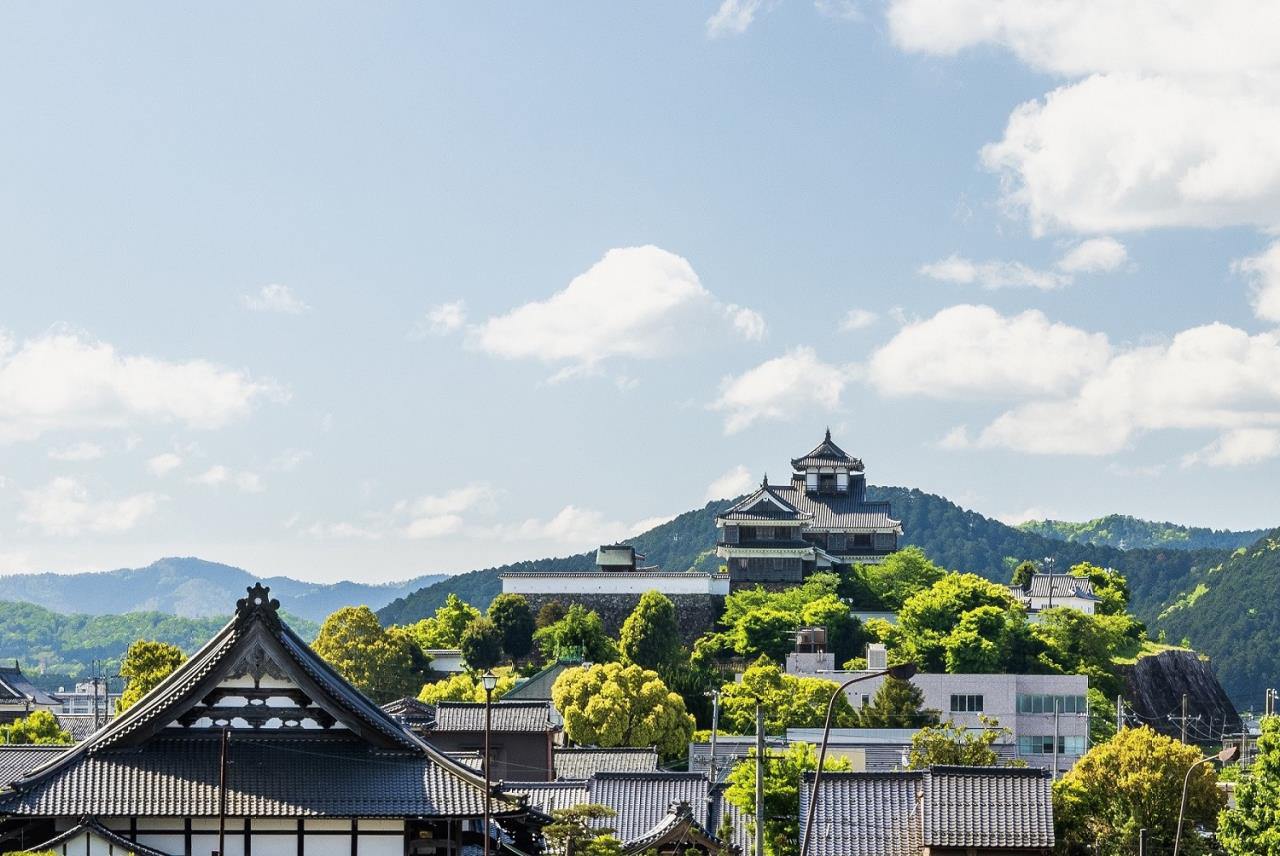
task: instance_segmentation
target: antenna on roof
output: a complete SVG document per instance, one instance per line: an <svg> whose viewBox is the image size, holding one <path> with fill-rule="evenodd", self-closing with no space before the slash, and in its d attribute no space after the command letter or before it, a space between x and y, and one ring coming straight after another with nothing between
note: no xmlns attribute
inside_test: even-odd
<svg viewBox="0 0 1280 856"><path fill-rule="evenodd" d="M767 472L765 472L762 479L761 487L763 488L768 486Z"/></svg>
<svg viewBox="0 0 1280 856"><path fill-rule="evenodd" d="M825 441L830 443L831 439L831 434L829 426L827 426L825 434Z"/></svg>

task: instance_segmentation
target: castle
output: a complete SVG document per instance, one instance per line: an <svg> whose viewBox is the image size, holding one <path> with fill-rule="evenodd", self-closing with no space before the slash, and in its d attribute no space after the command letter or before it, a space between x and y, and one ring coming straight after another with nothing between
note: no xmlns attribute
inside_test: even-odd
<svg viewBox="0 0 1280 856"><path fill-rule="evenodd" d="M732 589L762 585L773 589L797 584L817 569L846 573L853 564L878 562L897 548L902 523L892 518L889 502L868 502L863 462L849 455L832 441L829 429L821 443L808 453L791 461L793 473L787 485L770 485L766 476L758 489L717 516L716 555L726 564L715 570L665 570L643 564L644 557L628 545L602 545L597 552L595 567L571 571L511 571L501 575L503 592L525 595L536 612L545 602L580 603L599 613L607 629L615 633L646 591L657 589L672 600L680 612L682 628L690 641L713 626L723 607L723 599Z"/></svg>

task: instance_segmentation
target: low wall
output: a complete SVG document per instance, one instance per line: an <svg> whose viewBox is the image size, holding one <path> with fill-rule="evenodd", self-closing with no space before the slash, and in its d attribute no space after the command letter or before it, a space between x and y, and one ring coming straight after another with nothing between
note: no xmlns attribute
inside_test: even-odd
<svg viewBox="0 0 1280 856"><path fill-rule="evenodd" d="M557 601L566 608L576 603L600 614L605 631L616 638L625 620L635 608L641 597L642 593L574 594L563 593L547 594L528 593L524 595L535 615L547 602ZM675 606L683 644L690 646L702 634L713 629L724 608L724 597L705 594L666 594Z"/></svg>

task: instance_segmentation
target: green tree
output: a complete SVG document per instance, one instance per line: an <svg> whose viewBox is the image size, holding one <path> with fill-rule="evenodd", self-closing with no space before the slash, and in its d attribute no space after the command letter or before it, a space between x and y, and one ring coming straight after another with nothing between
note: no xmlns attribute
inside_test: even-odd
<svg viewBox="0 0 1280 856"><path fill-rule="evenodd" d="M829 701L839 685L826 679L788 675L764 656L745 670L740 681L725 684L721 691L720 722L727 732L754 733L756 725L756 706L758 698L764 712L766 733L783 734L788 727L818 727L823 724ZM833 727L849 727L857 723L857 715L842 692L833 711Z"/></svg>
<svg viewBox="0 0 1280 856"><path fill-rule="evenodd" d="M366 606L341 608L326 618L312 648L347 680L376 702L384 702L416 693L425 676L414 669L414 659L408 640L401 636L393 636L382 628L373 612Z"/></svg>
<svg viewBox="0 0 1280 856"><path fill-rule="evenodd" d="M535 620L535 629L540 629L552 625L564 618L566 614L566 610L563 604L559 600L553 599L544 602L539 610Z"/></svg>
<svg viewBox="0 0 1280 856"><path fill-rule="evenodd" d="M466 627L461 636L459 646L464 661L471 670L481 671L491 669L499 664L503 659L502 636L494 622L484 616L475 619Z"/></svg>
<svg viewBox="0 0 1280 856"><path fill-rule="evenodd" d="M445 701L484 702L485 693L476 673L461 672L436 682L424 684L416 697L421 701L432 704ZM494 670L498 679L492 697L495 701L515 687L517 676L510 667L500 667Z"/></svg>
<svg viewBox="0 0 1280 856"><path fill-rule="evenodd" d="M1089 742L1091 746L1108 741L1116 735L1115 699L1107 697L1098 687L1090 685L1088 689L1087 696L1089 711Z"/></svg>
<svg viewBox="0 0 1280 856"><path fill-rule="evenodd" d="M730 634L734 650L740 655L747 657L762 655L779 662L785 661L786 656L794 647L794 632L798 624L796 617L773 607L765 606L746 613L735 624Z"/></svg>
<svg viewBox="0 0 1280 856"><path fill-rule="evenodd" d="M515 662L527 657L533 649L533 634L535 630L535 620L527 600L523 595L511 593L498 594L491 603L487 612L488 617L498 629L502 637L502 648L508 658Z"/></svg>
<svg viewBox="0 0 1280 856"><path fill-rule="evenodd" d="M1128 625L1128 617L1091 615L1070 607L1056 607L1041 611L1039 622L1032 626L1032 632L1044 645L1042 660L1056 671L1068 674L1087 674L1091 684L1110 696L1118 693L1122 687L1113 667L1113 657L1125 644L1124 628Z"/></svg>
<svg viewBox="0 0 1280 856"><path fill-rule="evenodd" d="M566 854L570 856L620 856L622 848L612 828L600 825L600 821L616 816L616 812L607 806L592 803L551 810L553 821L542 829L548 852Z"/></svg>
<svg viewBox="0 0 1280 856"><path fill-rule="evenodd" d="M1198 748L1161 735L1145 726L1123 730L1108 742L1094 746L1054 786L1053 796L1056 832L1060 850L1067 853L1097 853L1106 856L1127 856L1137 851L1138 831L1147 828L1152 846L1158 852L1172 852L1184 778L1191 766L1202 757ZM1190 776L1185 827L1180 849L1190 856L1212 852L1211 844L1203 835L1214 831L1225 798L1216 785L1217 775L1211 765L1202 765Z"/></svg>
<svg viewBox="0 0 1280 856"><path fill-rule="evenodd" d="M621 629L619 647L623 660L663 674L681 659L680 633L674 605L670 599L655 589L644 593L634 609L625 620Z"/></svg>
<svg viewBox="0 0 1280 856"><path fill-rule="evenodd" d="M1233 856L1278 856L1280 852L1280 717L1268 716L1261 719L1261 733L1258 740L1256 758L1246 773L1240 777L1235 790L1236 807L1225 810L1220 814L1218 838L1227 853Z"/></svg>
<svg viewBox="0 0 1280 856"><path fill-rule="evenodd" d="M1105 569L1083 561L1071 567L1069 572L1074 576L1088 579L1092 584L1094 593L1101 601L1097 604L1097 612L1104 615L1122 615L1128 610L1129 594L1128 582L1122 574L1112 569Z"/></svg>
<svg viewBox="0 0 1280 856"><path fill-rule="evenodd" d="M912 738L908 765L910 769L921 769L937 765L988 766L998 766L1001 760L991 744L1007 739L1012 733L1007 729L1000 728L995 720L985 717L979 717L984 727L980 730L971 730L951 721L922 727Z"/></svg>
<svg viewBox="0 0 1280 856"><path fill-rule="evenodd" d="M567 655L571 652L578 654L587 661L604 662L616 660L618 656L616 644L605 633L602 621L598 613L586 609L582 604L571 604L563 618L536 631L535 638L542 651L551 659Z"/></svg>
<svg viewBox="0 0 1280 856"><path fill-rule="evenodd" d="M459 598L456 594L450 593L445 602L436 611L433 617L420 620L409 627L423 649L457 649L460 644L462 635L468 625L476 619L482 617L480 611Z"/></svg>
<svg viewBox="0 0 1280 856"><path fill-rule="evenodd" d="M24 718L19 718L8 724L0 726L0 744L49 745L68 745L74 742L70 733L62 728L54 714L45 710L34 710Z"/></svg>
<svg viewBox="0 0 1280 856"><path fill-rule="evenodd" d="M1036 564L1030 560L1026 560L1017 565L1012 575L1011 585L1015 587L1025 587L1030 584L1032 578L1038 571Z"/></svg>
<svg viewBox="0 0 1280 856"><path fill-rule="evenodd" d="M552 688L552 701L564 718L565 734L576 743L606 747L623 746L655 746L664 757L680 757L685 751L695 723L680 696L668 689L656 672L615 662L566 669L557 679Z"/></svg>
<svg viewBox="0 0 1280 856"><path fill-rule="evenodd" d="M987 605L972 609L962 614L957 624L943 640L945 669L950 673L1021 673L1040 670L1038 656L1044 646L1032 633L1023 613L998 606Z"/></svg>
<svg viewBox="0 0 1280 856"><path fill-rule="evenodd" d="M868 704L857 712L857 725L864 728L917 728L938 722L938 712L924 709L924 697L922 691L909 680L902 680L886 675Z"/></svg>
<svg viewBox="0 0 1280 856"><path fill-rule="evenodd" d="M767 856L794 856L799 850L799 787L804 773L817 770L817 755L812 743L796 743L781 752L765 750L764 781L765 848ZM756 754L753 748L745 760L737 764L727 778L726 798L751 818L748 831L754 836L754 825L759 814L755 800L755 780ZM824 761L823 771L849 771L850 763L847 757L829 755Z"/></svg>
<svg viewBox="0 0 1280 856"><path fill-rule="evenodd" d="M152 640L138 640L130 645L121 664L120 674L127 681L124 690L116 702L116 713L123 712L134 705L147 693L162 681L187 659L185 655L176 645Z"/></svg>
<svg viewBox="0 0 1280 856"><path fill-rule="evenodd" d="M1021 606L1014 601L1007 588L972 574L948 573L931 586L908 597L898 613L898 624L886 631L890 646L904 661L914 661L924 672L939 672L945 670L948 638L961 622L965 614L980 607L991 606L1024 619L1025 614Z"/></svg>
<svg viewBox="0 0 1280 856"><path fill-rule="evenodd" d="M862 580L881 606L888 610L897 610L913 595L937 583L947 573L944 569L930 561L922 549L911 544L889 555L880 563L872 565L857 565L853 573Z"/></svg>

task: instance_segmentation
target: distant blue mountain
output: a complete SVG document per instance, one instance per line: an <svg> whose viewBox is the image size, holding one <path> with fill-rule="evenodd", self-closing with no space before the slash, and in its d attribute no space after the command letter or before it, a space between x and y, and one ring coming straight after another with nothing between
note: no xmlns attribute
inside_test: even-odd
<svg viewBox="0 0 1280 856"><path fill-rule="evenodd" d="M302 581L282 576L263 578L236 567L192 557L172 557L159 560L143 568L66 574L44 573L0 575L0 595L4 600L29 602L57 612L100 615L150 611L195 618L229 616L235 600L243 596L247 587L260 580L266 583L288 613L319 622L334 610L349 605L366 605L376 610L403 596L445 578L443 574L426 575L394 583L369 584L346 581L328 584Z"/></svg>

